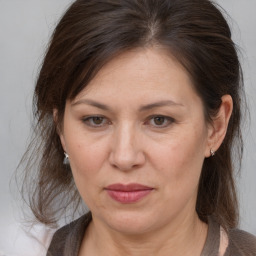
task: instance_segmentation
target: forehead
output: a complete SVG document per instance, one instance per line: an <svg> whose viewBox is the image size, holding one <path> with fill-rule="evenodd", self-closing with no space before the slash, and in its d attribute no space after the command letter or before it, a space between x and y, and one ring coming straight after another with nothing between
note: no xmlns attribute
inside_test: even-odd
<svg viewBox="0 0 256 256"><path fill-rule="evenodd" d="M121 98L124 99L131 96L135 99L140 100L158 100L162 98L170 97L176 98L176 100L187 100L186 98L197 96L194 89L192 82L188 73L182 65L165 49L156 47L152 48L140 48L125 52L114 58L105 65L75 99L76 100L86 97L95 97L107 100L116 96L116 101Z"/></svg>

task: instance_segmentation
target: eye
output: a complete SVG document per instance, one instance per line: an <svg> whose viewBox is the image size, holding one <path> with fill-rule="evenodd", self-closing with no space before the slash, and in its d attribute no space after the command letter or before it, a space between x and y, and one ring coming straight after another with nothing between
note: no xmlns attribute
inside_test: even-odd
<svg viewBox="0 0 256 256"><path fill-rule="evenodd" d="M83 118L83 122L87 125L93 127L101 127L107 124L108 124L108 122L106 118L102 116L91 116Z"/></svg>
<svg viewBox="0 0 256 256"><path fill-rule="evenodd" d="M151 126L157 127L160 128L164 128L170 125L174 122L174 119L170 117L166 116L156 115L158 116L151 116L148 122Z"/></svg>

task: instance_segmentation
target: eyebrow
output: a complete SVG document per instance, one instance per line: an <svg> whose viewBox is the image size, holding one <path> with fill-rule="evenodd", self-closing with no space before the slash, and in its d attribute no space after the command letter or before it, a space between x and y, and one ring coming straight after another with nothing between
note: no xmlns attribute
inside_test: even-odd
<svg viewBox="0 0 256 256"><path fill-rule="evenodd" d="M79 100L71 104L73 106L79 105L81 104L85 104L93 106L103 110L110 110L110 108L106 105L95 101L90 99L83 99Z"/></svg>
<svg viewBox="0 0 256 256"><path fill-rule="evenodd" d="M139 109L140 111L144 111L149 110L155 108L166 106L184 106L183 104L175 102L171 100L162 100L164 101L160 101L153 103L141 106Z"/></svg>
<svg viewBox="0 0 256 256"><path fill-rule="evenodd" d="M166 106L184 106L183 104L175 102L171 100L161 100L163 101L158 101L150 104L142 105L139 109L140 112L146 111L151 109ZM90 105L103 110L110 111L111 109L106 105L90 99L82 99L70 104L73 106L84 104Z"/></svg>

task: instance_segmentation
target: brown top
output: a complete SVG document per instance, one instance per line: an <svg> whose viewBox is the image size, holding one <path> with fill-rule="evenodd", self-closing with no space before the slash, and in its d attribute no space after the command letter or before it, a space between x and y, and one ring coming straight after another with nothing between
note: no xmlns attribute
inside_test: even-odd
<svg viewBox="0 0 256 256"><path fill-rule="evenodd" d="M88 213L77 220L59 229L54 235L50 245L46 256L77 256L79 252L80 246L86 229L91 220L91 213ZM244 231L234 229L227 232L228 240L228 245L224 256L256 256L256 237ZM220 240L220 225L215 222L212 218L209 218L209 223L208 233L205 245L202 252L201 256L219 256Z"/></svg>

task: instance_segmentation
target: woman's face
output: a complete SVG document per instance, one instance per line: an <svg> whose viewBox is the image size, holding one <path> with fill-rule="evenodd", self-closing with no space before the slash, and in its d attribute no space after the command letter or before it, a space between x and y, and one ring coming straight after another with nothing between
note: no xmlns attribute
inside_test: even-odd
<svg viewBox="0 0 256 256"><path fill-rule="evenodd" d="M67 101L61 138L64 150L68 153L71 167L76 185L84 201L92 212L94 220L106 227L119 231L129 233L142 233L158 229L172 223L178 223L192 215L195 216L195 208L199 179L204 158L209 156L209 128L205 120L202 102L197 94L187 73L182 66L163 49L151 48L134 50L124 53L110 61L101 70L85 89L72 101Z"/></svg>

